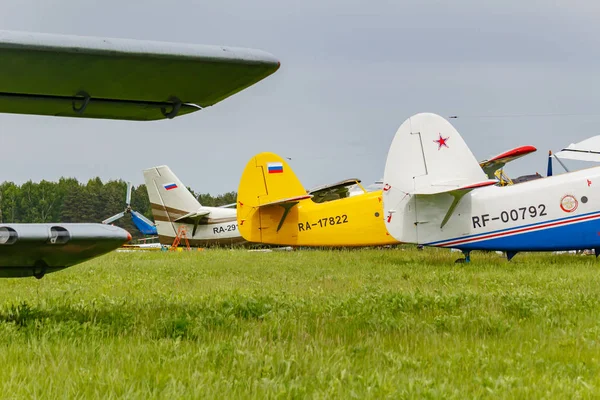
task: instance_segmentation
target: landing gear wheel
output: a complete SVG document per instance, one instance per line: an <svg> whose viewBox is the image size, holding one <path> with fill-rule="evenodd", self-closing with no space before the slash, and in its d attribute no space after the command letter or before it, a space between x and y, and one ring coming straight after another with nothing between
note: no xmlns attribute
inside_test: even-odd
<svg viewBox="0 0 600 400"><path fill-rule="evenodd" d="M458 259L454 262L457 263L469 263L470 261L470 251L462 250L464 251L462 251L465 257L465 258Z"/></svg>
<svg viewBox="0 0 600 400"><path fill-rule="evenodd" d="M37 279L42 279L45 275L47 271L47 265L43 260L42 262L41 260L36 262L33 271L33 276Z"/></svg>

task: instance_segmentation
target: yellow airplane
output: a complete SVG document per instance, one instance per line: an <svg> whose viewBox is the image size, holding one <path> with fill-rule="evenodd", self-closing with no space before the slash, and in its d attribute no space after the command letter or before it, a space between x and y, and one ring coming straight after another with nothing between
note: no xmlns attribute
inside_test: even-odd
<svg viewBox="0 0 600 400"><path fill-rule="evenodd" d="M250 160L243 173L238 190L237 218L239 231L246 241L269 244L296 246L324 246L339 247L388 245L399 243L387 233L383 217L382 191L368 192L350 197L318 203L307 192L285 160L273 153L264 152L257 155Z"/></svg>
<svg viewBox="0 0 600 400"><path fill-rule="evenodd" d="M264 152L253 157L247 164L240 181L237 197L237 219L239 232L246 241L258 243L292 246L355 247L400 244L387 232L383 214L382 189L369 192L362 187L359 180L351 179L336 184L320 187L308 193L284 159L274 153ZM482 169L492 179L496 176L502 186L503 180L497 176L506 163L536 151L534 146L521 146L480 162ZM348 196L347 187L351 184L356 184L362 189L362 193Z"/></svg>

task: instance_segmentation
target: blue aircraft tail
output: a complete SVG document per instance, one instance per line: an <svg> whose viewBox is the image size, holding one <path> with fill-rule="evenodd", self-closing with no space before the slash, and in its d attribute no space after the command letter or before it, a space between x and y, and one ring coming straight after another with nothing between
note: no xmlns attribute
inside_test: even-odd
<svg viewBox="0 0 600 400"><path fill-rule="evenodd" d="M145 217L141 214L137 212L132 210L131 215L132 220L135 225L140 232L145 235L157 235L157 229L155 225Z"/></svg>

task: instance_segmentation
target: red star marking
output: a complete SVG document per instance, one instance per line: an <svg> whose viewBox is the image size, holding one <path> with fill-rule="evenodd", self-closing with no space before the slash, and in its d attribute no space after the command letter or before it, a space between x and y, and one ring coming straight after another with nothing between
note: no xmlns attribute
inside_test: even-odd
<svg viewBox="0 0 600 400"><path fill-rule="evenodd" d="M590 187L592 183L592 181L588 179L587 182L588 187Z"/></svg>
<svg viewBox="0 0 600 400"><path fill-rule="evenodd" d="M440 132L439 134L439 138L438 140L434 140L435 143L438 143L438 149L439 151L442 147L443 146L447 148L449 148L449 146L447 144L448 139L449 141L449 137L443 138Z"/></svg>

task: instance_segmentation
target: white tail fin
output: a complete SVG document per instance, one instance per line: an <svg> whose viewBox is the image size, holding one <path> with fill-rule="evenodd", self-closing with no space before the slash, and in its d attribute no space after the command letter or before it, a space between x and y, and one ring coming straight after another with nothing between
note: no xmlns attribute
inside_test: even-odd
<svg viewBox="0 0 600 400"><path fill-rule="evenodd" d="M391 145L387 159L384 180L387 184L409 193L424 194L439 193L488 180L478 162L460 135L450 123L438 115L429 113L421 113L413 116L406 120L399 128Z"/></svg>
<svg viewBox="0 0 600 400"><path fill-rule="evenodd" d="M399 241L417 243L417 211L421 215L429 211L421 208L428 202L416 202L417 195L429 195L449 193L442 198L443 207L448 211L443 219L442 226L446 223L452 211L466 190L495 183L489 180L472 153L460 135L450 123L438 115L429 113L423 113L412 116L403 123L398 130L391 145L385 167L383 195L384 211L388 222L387 227L390 234Z"/></svg>
<svg viewBox="0 0 600 400"><path fill-rule="evenodd" d="M151 205L153 215L159 235L175 236L176 232L172 222L190 213L196 212L201 208L200 204L171 170L168 166L159 166L144 170L144 177Z"/></svg>

